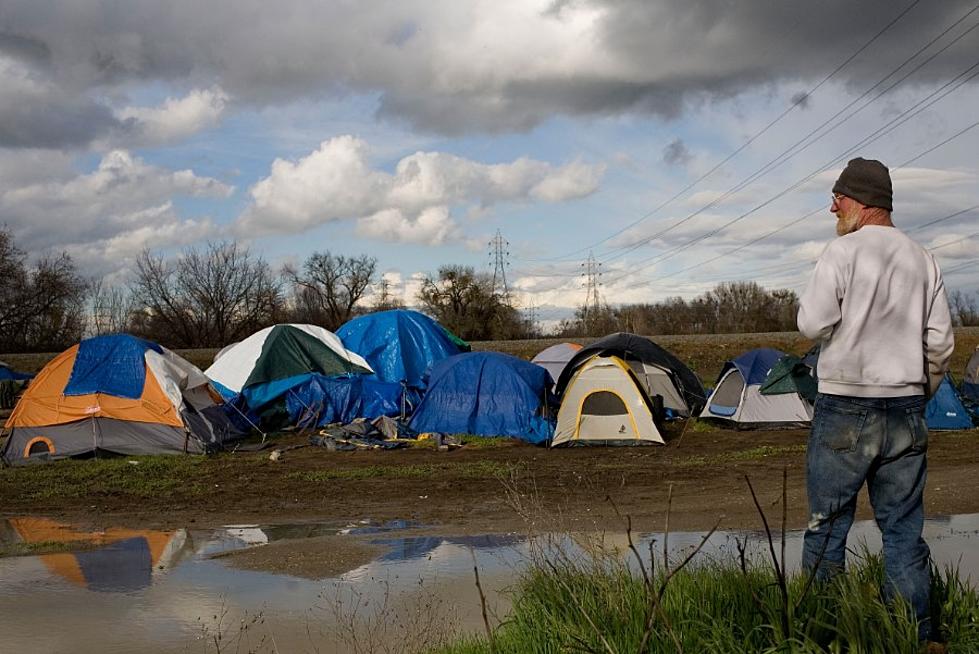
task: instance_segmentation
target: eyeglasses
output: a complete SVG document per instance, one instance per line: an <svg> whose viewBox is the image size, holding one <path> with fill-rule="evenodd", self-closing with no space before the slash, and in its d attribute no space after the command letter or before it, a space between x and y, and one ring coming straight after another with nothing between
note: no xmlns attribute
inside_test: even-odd
<svg viewBox="0 0 979 654"><path fill-rule="evenodd" d="M839 193L832 193L832 198L834 202L838 204L843 198L848 197L843 194Z"/></svg>

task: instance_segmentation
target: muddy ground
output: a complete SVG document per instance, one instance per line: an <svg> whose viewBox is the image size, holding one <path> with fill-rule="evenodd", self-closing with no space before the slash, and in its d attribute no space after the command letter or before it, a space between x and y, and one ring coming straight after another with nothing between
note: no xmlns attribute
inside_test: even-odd
<svg viewBox="0 0 979 654"><path fill-rule="evenodd" d="M132 493L107 488L72 496L37 497L36 476L23 469L5 470L0 477L3 516L41 515L86 525L115 525L150 528L208 527L234 523L352 522L366 518L377 520L406 519L425 525L427 533L470 534L556 530L622 529L627 515L639 531L660 530L664 524L670 487L673 493L670 526L674 530L705 530L720 521L720 528L760 528L760 521L746 485L747 475L774 521L782 511L772 506L781 496L782 474L786 470L790 527L804 527L806 514L804 461L807 430L750 431L686 429L677 423L667 446L547 449L517 443L498 447L467 446L445 453L422 447L391 451L331 452L310 446L286 452L278 462L269 461L270 450L224 454L196 465L186 483L162 494ZM931 434L926 509L929 516L979 512L979 431ZM296 435L279 440L277 446L303 443L305 436ZM860 506L860 517L870 517L865 496Z"/></svg>

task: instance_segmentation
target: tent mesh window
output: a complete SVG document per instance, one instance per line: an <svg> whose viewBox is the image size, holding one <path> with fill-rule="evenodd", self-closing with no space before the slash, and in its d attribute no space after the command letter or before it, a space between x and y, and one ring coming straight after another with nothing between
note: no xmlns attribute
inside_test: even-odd
<svg viewBox="0 0 979 654"><path fill-rule="evenodd" d="M50 453L50 448L47 442L40 440L36 440L30 444L26 454L29 456Z"/></svg>
<svg viewBox="0 0 979 654"><path fill-rule="evenodd" d="M744 381L740 374L735 371L727 375L715 392L711 400L711 408L722 407L733 408L739 405L744 387Z"/></svg>
<svg viewBox="0 0 979 654"><path fill-rule="evenodd" d="M582 406L581 413L586 415L605 416L621 415L627 413L625 405L619 396L614 393L607 391L596 391L588 396L585 400Z"/></svg>

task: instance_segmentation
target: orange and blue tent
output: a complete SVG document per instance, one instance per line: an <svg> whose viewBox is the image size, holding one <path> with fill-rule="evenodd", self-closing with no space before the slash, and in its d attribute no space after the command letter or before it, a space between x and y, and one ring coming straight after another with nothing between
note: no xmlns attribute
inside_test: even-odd
<svg viewBox="0 0 979 654"><path fill-rule="evenodd" d="M3 460L13 465L103 452L128 455L187 452L199 453L218 448L227 441L241 436L225 415L220 396L200 370L171 351L155 343L124 334L115 334L87 339L60 354L40 371L18 402L6 424L10 434L2 452Z"/></svg>

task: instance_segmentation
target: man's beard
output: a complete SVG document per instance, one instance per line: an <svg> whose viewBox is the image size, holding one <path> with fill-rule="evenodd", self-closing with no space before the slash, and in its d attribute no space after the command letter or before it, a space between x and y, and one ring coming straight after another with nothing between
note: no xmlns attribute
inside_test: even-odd
<svg viewBox="0 0 979 654"><path fill-rule="evenodd" d="M853 210L848 213L840 211L837 215L837 222L836 229L838 236L843 236L854 232L859 228L860 210Z"/></svg>

